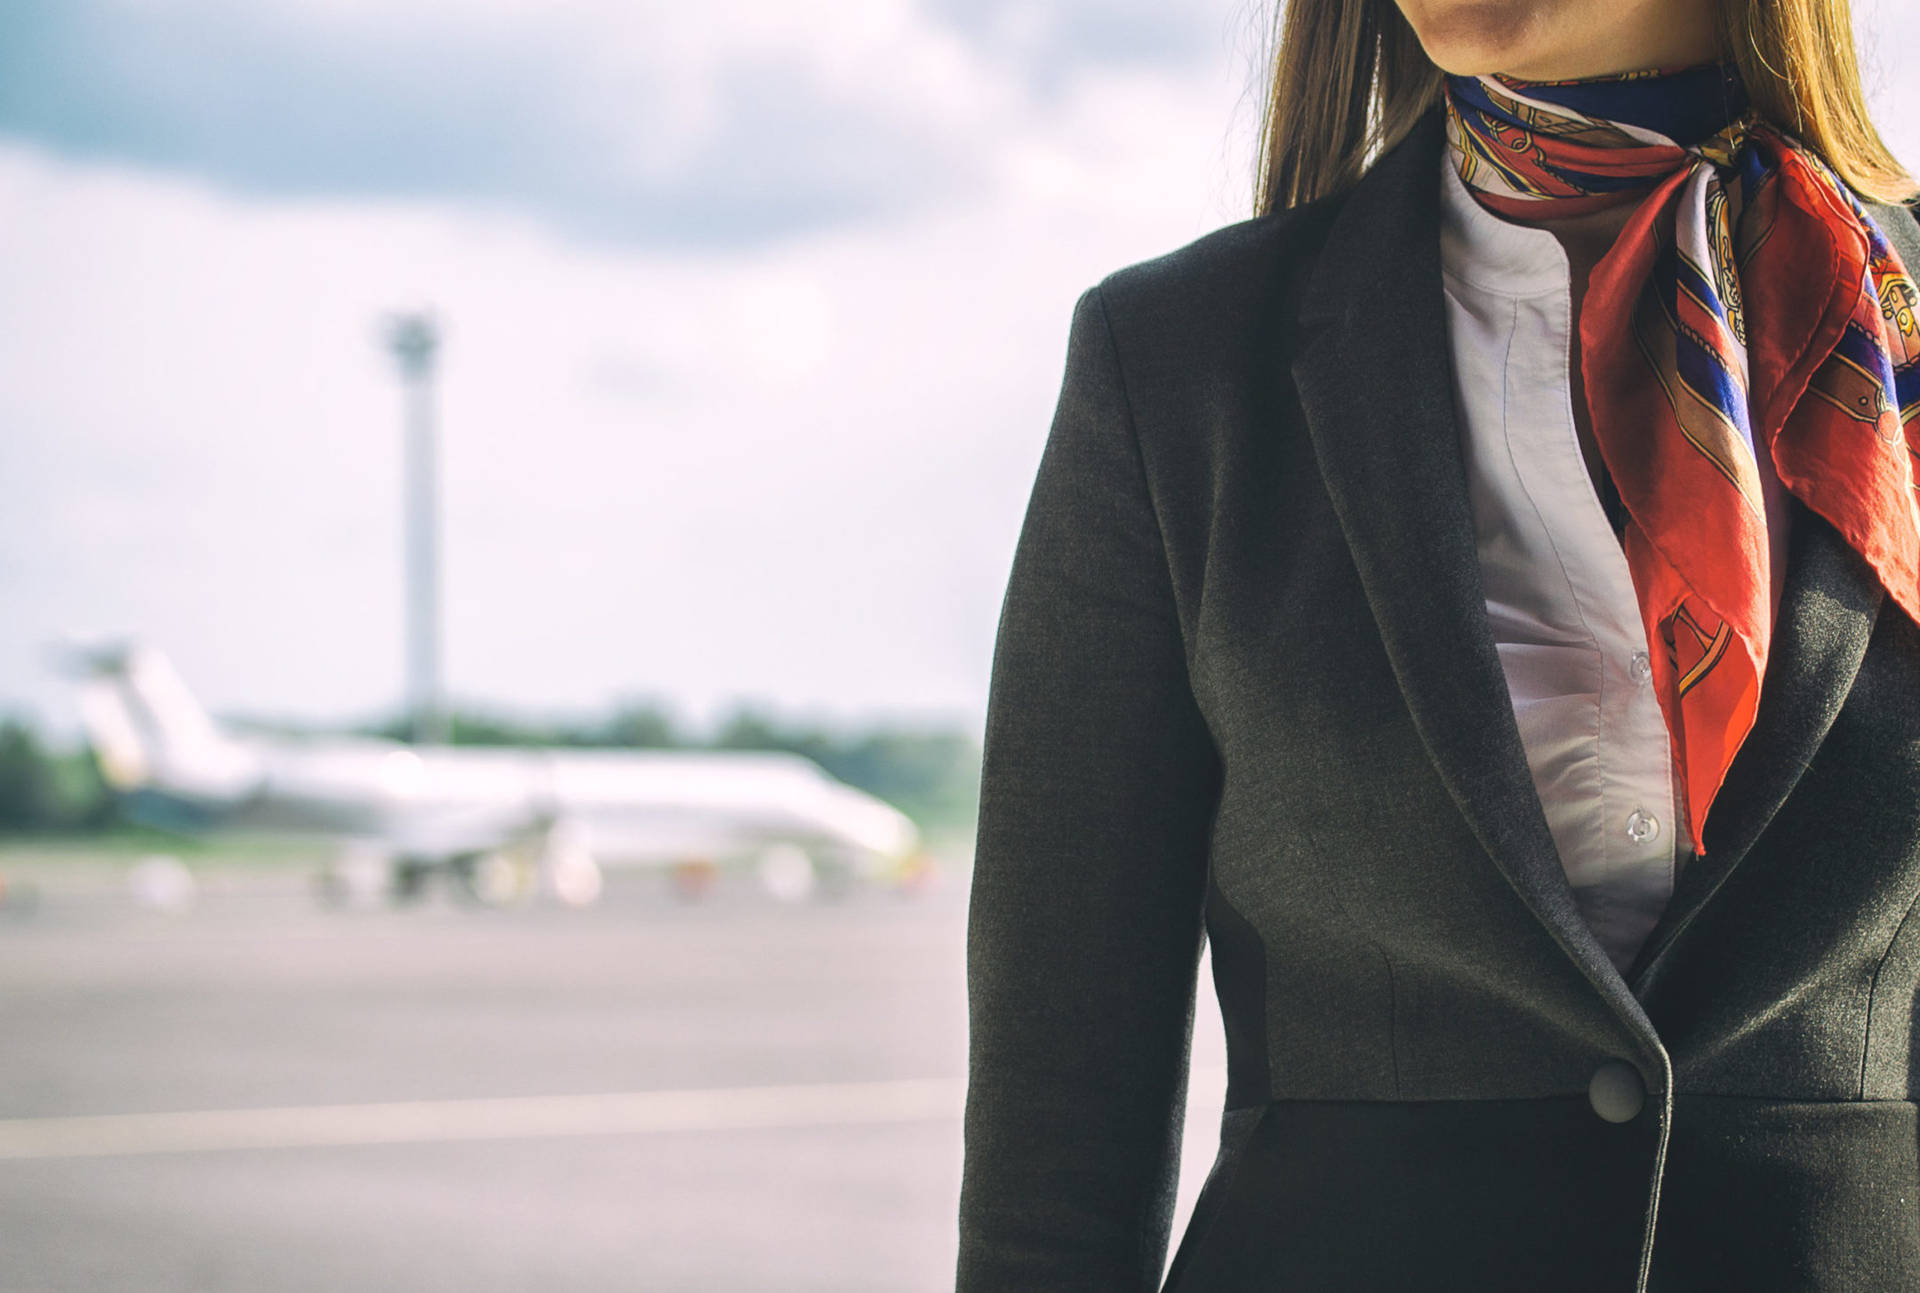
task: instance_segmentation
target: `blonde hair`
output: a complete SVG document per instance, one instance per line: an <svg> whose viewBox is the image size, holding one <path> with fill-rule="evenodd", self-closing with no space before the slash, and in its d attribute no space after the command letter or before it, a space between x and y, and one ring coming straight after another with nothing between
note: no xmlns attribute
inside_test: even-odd
<svg viewBox="0 0 1920 1293"><path fill-rule="evenodd" d="M1266 91L1255 206L1262 215L1338 192L1356 181L1376 156L1400 141L1440 98L1444 79L1393 0L1283 0L1272 25L1273 55ZM1855 48L1849 0L1718 0L1723 51L1739 69L1757 112L1819 154L1856 192L1877 202L1911 201L1920 188L1893 156L1868 117Z"/></svg>

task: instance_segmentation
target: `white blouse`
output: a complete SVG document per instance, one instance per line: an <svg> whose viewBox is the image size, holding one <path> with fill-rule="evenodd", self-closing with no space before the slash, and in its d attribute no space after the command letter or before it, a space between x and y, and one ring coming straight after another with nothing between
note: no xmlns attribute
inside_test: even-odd
<svg viewBox="0 0 1920 1293"><path fill-rule="evenodd" d="M1625 971L1671 896L1677 866L1691 856L1663 714L1650 681L1647 637L1625 557L1588 474L1572 414L1570 376L1572 309L1569 262L1554 234L1499 218L1476 203L1444 153L1442 261L1461 435L1489 618L1533 779L1576 903L1617 968ZM1784 568L1787 498L1763 453L1760 472L1768 515L1774 604L1777 609Z"/></svg>

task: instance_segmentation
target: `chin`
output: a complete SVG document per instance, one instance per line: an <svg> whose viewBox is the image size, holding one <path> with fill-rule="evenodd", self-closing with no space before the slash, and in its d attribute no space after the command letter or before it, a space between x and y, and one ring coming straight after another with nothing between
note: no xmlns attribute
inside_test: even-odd
<svg viewBox="0 0 1920 1293"><path fill-rule="evenodd" d="M1534 62L1539 53L1537 36L1546 10L1552 6L1544 0L1399 0L1428 57L1447 74L1470 76L1510 70Z"/></svg>

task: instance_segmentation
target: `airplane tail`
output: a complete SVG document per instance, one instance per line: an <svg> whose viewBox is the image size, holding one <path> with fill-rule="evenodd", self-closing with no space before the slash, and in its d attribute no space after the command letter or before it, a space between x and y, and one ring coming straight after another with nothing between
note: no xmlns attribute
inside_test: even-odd
<svg viewBox="0 0 1920 1293"><path fill-rule="evenodd" d="M68 664L80 681L80 713L106 780L118 791L157 790L198 800L225 801L243 797L260 779L258 756L226 731L206 712L162 653L139 644L69 650Z"/></svg>

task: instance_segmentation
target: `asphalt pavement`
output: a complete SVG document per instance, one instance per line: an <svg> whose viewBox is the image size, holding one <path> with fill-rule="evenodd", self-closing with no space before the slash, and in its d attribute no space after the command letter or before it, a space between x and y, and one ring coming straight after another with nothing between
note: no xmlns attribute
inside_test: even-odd
<svg viewBox="0 0 1920 1293"><path fill-rule="evenodd" d="M13 901L0 910L0 1289L8 1293L301 1293L350 1289L597 1293L608 1290L911 1292L952 1288L965 1064L964 876L914 897L876 890L794 904L777 902L736 876L690 905L653 875L616 872L598 906L480 909L438 895L407 909L324 910L295 870L231 868L201 876L196 902L168 914L136 903L119 868L72 866L14 879ZM1204 990L1176 1236L1213 1152L1221 1082L1218 1016Z"/></svg>

